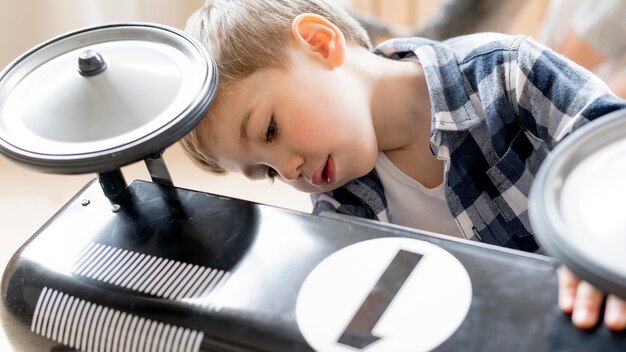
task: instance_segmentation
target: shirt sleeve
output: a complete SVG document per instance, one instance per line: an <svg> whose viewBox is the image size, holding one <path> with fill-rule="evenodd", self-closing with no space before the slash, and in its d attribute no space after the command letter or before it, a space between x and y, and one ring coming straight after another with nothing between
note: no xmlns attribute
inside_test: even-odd
<svg viewBox="0 0 626 352"><path fill-rule="evenodd" d="M522 128L546 144L550 150L561 140L579 127L590 121L605 115L613 111L626 108L626 101L614 95L602 80L582 67L529 38L521 37L517 50L509 52L517 57L509 58L510 66L508 70L507 89Z"/></svg>
<svg viewBox="0 0 626 352"><path fill-rule="evenodd" d="M389 222L389 217L388 208L381 182L375 170L372 170L370 173L357 179L351 181L345 185L329 192L312 194L311 198L313 202L313 214L318 215L322 212L332 212L385 222Z"/></svg>

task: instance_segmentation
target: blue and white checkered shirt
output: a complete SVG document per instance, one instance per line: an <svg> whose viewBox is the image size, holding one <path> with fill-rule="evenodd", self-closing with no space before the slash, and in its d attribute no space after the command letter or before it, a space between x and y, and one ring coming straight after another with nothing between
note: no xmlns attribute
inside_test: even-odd
<svg viewBox="0 0 626 352"><path fill-rule="evenodd" d="M444 161L445 196L451 213L466 238L500 246L534 252L540 249L534 238L528 215L528 195L532 181L548 152L560 141L574 130L587 122L615 110L626 108L626 102L612 94L605 84L585 70L530 39L522 36L513 37L494 33L485 33L454 38L444 42L438 42L417 38L391 40L376 48L375 53L392 59L415 58L423 65L429 92L432 117L430 146L433 154ZM374 169L368 174L330 192L313 195L314 212L331 211L372 219L391 222L383 187Z"/></svg>

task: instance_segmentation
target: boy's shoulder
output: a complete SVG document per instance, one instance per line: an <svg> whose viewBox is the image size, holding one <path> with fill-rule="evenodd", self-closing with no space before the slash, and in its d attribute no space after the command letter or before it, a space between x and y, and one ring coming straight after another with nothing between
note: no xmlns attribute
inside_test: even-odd
<svg viewBox="0 0 626 352"><path fill-rule="evenodd" d="M497 51L513 51L518 50L520 44L530 39L529 37L521 35L514 36L506 34L490 32L472 34L451 38L441 42L419 37L407 38L397 38L388 40L382 43L374 49L374 52L388 57L394 54L405 52L413 52L425 46L431 48L435 51L445 51L455 56L457 61L461 62L469 58Z"/></svg>
<svg viewBox="0 0 626 352"><path fill-rule="evenodd" d="M443 42L447 46L451 48L459 54L466 52L466 55L458 55L461 56L466 56L473 52L481 51L486 52L496 50L517 50L520 43L529 38L523 35L514 35L516 36L501 33L489 32L485 32L483 33L477 33L451 38Z"/></svg>
<svg viewBox="0 0 626 352"><path fill-rule="evenodd" d="M479 32L481 33L476 33L453 37L441 42L443 43L452 46L482 47L492 45L495 43L500 43L503 45L509 45L520 40L528 37L524 35L515 35L493 32Z"/></svg>

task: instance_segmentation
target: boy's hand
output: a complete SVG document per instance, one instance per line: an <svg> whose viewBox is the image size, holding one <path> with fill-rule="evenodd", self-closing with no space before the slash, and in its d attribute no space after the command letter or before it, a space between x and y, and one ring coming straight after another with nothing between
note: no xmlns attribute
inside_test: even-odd
<svg viewBox="0 0 626 352"><path fill-rule="evenodd" d="M579 279L568 269L564 266L560 266L557 270L559 282L559 295L558 300L560 308L563 312L572 314L572 321L577 328L585 329L589 329L595 326L599 320L600 316L601 307L604 300L605 294L601 291L587 282ZM609 295L606 301L604 316L604 322L608 328L614 331L621 331L626 329L626 301L613 295Z"/></svg>

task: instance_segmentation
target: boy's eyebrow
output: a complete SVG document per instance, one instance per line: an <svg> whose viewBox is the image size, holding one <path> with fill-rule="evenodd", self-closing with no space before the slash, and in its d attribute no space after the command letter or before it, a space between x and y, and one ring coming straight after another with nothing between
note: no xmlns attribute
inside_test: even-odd
<svg viewBox="0 0 626 352"><path fill-rule="evenodd" d="M248 139L247 130L249 121L252 114L252 113L253 112L249 111L242 120L240 127L240 142L243 146L247 146L249 138Z"/></svg>

